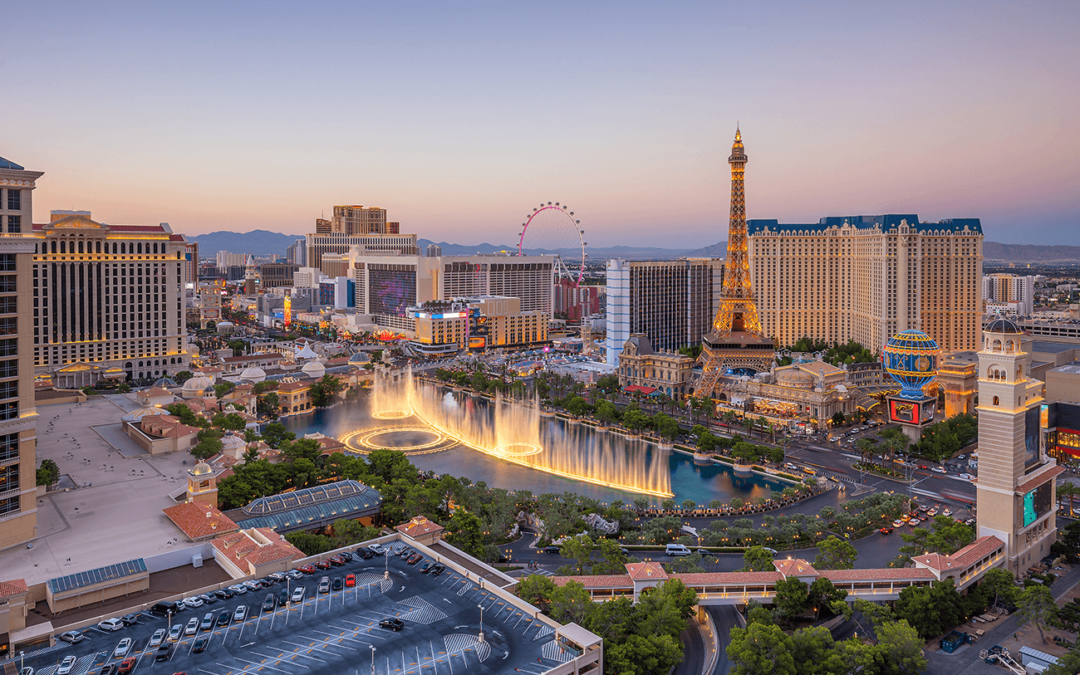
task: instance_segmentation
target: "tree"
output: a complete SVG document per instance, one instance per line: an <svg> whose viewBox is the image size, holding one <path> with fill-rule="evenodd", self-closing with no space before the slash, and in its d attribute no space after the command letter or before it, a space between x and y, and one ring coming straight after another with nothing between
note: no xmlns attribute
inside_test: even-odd
<svg viewBox="0 0 1080 675"><path fill-rule="evenodd" d="M198 443L190 449L190 453L199 460L204 460L222 451L223 446L220 439L222 435L220 431L212 429L204 429L198 432L197 437Z"/></svg>
<svg viewBox="0 0 1080 675"><path fill-rule="evenodd" d="M51 459L43 459L40 466L36 471L36 485L41 485L48 486L57 482L60 474L59 468L55 461Z"/></svg>
<svg viewBox="0 0 1080 675"><path fill-rule="evenodd" d="M614 423L618 421L619 417L619 412L615 405L609 401L602 401L597 405L595 414L598 419L606 423Z"/></svg>
<svg viewBox="0 0 1080 675"><path fill-rule="evenodd" d="M1056 617L1057 607L1050 589L1043 585L1034 585L1024 589L1018 594L1016 613L1020 622L1033 624L1039 632L1041 640L1045 643L1044 628L1048 627Z"/></svg>
<svg viewBox="0 0 1080 675"><path fill-rule="evenodd" d="M284 441L290 441L296 438L294 433L287 430L283 424L275 423L268 424L263 433L263 439L270 448L278 449Z"/></svg>
<svg viewBox="0 0 1080 675"><path fill-rule="evenodd" d="M585 399L579 396L573 396L567 403L565 407L568 412L572 415L579 417L583 416L591 411L591 407Z"/></svg>
<svg viewBox="0 0 1080 675"><path fill-rule="evenodd" d="M336 376L329 374L324 374L321 378L310 386L310 396L312 403L315 407L324 407L331 404L336 396L343 388L343 384Z"/></svg>
<svg viewBox="0 0 1080 675"><path fill-rule="evenodd" d="M1080 487L1071 482L1062 480L1057 482L1057 496L1059 503L1064 499L1068 498L1070 517L1075 517L1074 510L1074 499L1076 495L1080 494Z"/></svg>
<svg viewBox="0 0 1080 675"><path fill-rule="evenodd" d="M683 660L683 647L677 638L667 634L657 635L647 635L633 634L626 637L625 642L615 642L609 648L605 639L605 670L623 675L642 675L666 673Z"/></svg>
<svg viewBox="0 0 1080 675"><path fill-rule="evenodd" d="M458 507L454 512L446 526L447 539L453 546L477 558L483 558L484 554L483 528L482 523L477 516Z"/></svg>
<svg viewBox="0 0 1080 675"><path fill-rule="evenodd" d="M845 421L845 417L843 412L839 411L832 416L831 420L832 426L837 427L843 425Z"/></svg>
<svg viewBox="0 0 1080 675"><path fill-rule="evenodd" d="M744 551L744 565L741 571L775 571L775 567L773 564L773 555L761 546L752 546Z"/></svg>
<svg viewBox="0 0 1080 675"><path fill-rule="evenodd" d="M598 378L596 385L596 389L609 393L613 393L619 391L619 380L617 375L611 374L613 375L606 375Z"/></svg>
<svg viewBox="0 0 1080 675"><path fill-rule="evenodd" d="M817 569L828 570L853 569L855 560L858 553L856 549L850 542L831 536L817 545L819 552L812 565Z"/></svg>
<svg viewBox="0 0 1080 675"><path fill-rule="evenodd" d="M260 415L262 415L274 420L278 419L280 412L280 400L277 392L269 392L258 397L256 403L256 412Z"/></svg>
<svg viewBox="0 0 1080 675"><path fill-rule="evenodd" d="M1002 600L1011 603L1015 601L1018 590L1015 584L1015 578L1008 570L1000 568L994 568L986 572L983 577L980 584L989 597L992 595L994 599L992 604L996 605Z"/></svg>
<svg viewBox="0 0 1080 675"><path fill-rule="evenodd" d="M885 666L880 672L901 675L913 675L923 672L927 666L927 660L923 653L924 642L917 631L904 620L888 621L874 627L878 642L875 649L880 655L879 661Z"/></svg>
<svg viewBox="0 0 1080 675"><path fill-rule="evenodd" d="M792 647L792 653L799 675L832 675L848 672L849 667L839 652L834 649L834 640L829 630L821 625L797 630L791 635Z"/></svg>
<svg viewBox="0 0 1080 675"><path fill-rule="evenodd" d="M760 623L751 623L745 629L733 628L730 632L730 642L726 651L732 667L729 672L735 675L796 675L797 671L793 653L794 647L792 639L777 626Z"/></svg>
<svg viewBox="0 0 1080 675"><path fill-rule="evenodd" d="M941 582L935 580L929 587L923 586L905 588L900 594L895 606L896 616L905 620L918 631L920 637L927 640L943 634L964 620L961 598L955 589L951 578Z"/></svg>
<svg viewBox="0 0 1080 675"><path fill-rule="evenodd" d="M1050 667L1046 672L1046 675L1074 675L1080 671L1080 642L1078 642L1063 656L1058 658L1058 662Z"/></svg>
<svg viewBox="0 0 1080 675"><path fill-rule="evenodd" d="M808 585L794 576L776 582L774 604L782 616L791 618L801 615L808 609L809 604Z"/></svg>
<svg viewBox="0 0 1080 675"><path fill-rule="evenodd" d="M560 555L566 558L574 560L576 564L574 567L576 575L583 575L587 574L587 568L591 567L590 560L592 553L595 548L594 543L590 537L586 535L582 535L577 537L571 537L566 539L560 548Z"/></svg>
<svg viewBox="0 0 1080 675"><path fill-rule="evenodd" d="M515 588L516 594L526 602L545 612L550 609L550 599L553 595L557 587L549 577L540 575L530 575L521 579Z"/></svg>
<svg viewBox="0 0 1080 675"><path fill-rule="evenodd" d="M669 416L663 413L659 413L654 416L652 421L657 431L662 437L672 440L680 434L680 428L678 422Z"/></svg>
<svg viewBox="0 0 1080 675"><path fill-rule="evenodd" d="M178 372L173 375L173 380L178 384L182 385L189 379L193 377L193 373L187 370L183 370Z"/></svg>
<svg viewBox="0 0 1080 675"><path fill-rule="evenodd" d="M808 587L808 601L810 605L819 616L822 607L832 612L836 603L844 601L847 596L847 591L841 589L837 589L827 577L819 577Z"/></svg>
<svg viewBox="0 0 1080 675"><path fill-rule="evenodd" d="M306 459L314 463L320 456L322 451L322 447L317 440L305 438L300 440L283 441L280 446L282 454L290 461L294 463L300 459Z"/></svg>
<svg viewBox="0 0 1080 675"><path fill-rule="evenodd" d="M640 410L636 404L632 404L623 411L622 418L622 422L624 426L632 431L638 431L646 428L651 424L651 419L644 413Z"/></svg>
<svg viewBox="0 0 1080 675"><path fill-rule="evenodd" d="M310 556L319 555L335 549L336 545L330 537L301 531L302 532L292 532L285 535L285 539L302 551L305 555Z"/></svg>

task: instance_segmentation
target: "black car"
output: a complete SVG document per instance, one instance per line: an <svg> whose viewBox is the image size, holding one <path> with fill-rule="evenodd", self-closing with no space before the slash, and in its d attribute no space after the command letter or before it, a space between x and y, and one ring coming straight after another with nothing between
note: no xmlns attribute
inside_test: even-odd
<svg viewBox="0 0 1080 675"><path fill-rule="evenodd" d="M430 572L435 565L434 561L426 561L420 565L419 569L421 573L426 573Z"/></svg>
<svg viewBox="0 0 1080 675"><path fill-rule="evenodd" d="M405 624L400 620L396 618L388 618L380 621L380 627L388 629L396 632L403 630Z"/></svg>
<svg viewBox="0 0 1080 675"><path fill-rule="evenodd" d="M357 554L364 560L369 560L376 556L372 551L365 548L361 548L363 549L358 549Z"/></svg>
<svg viewBox="0 0 1080 675"><path fill-rule="evenodd" d="M266 612L273 611L276 606L276 602L275 597L273 593L268 593L265 597L264 601L262 604L262 611Z"/></svg>
<svg viewBox="0 0 1080 675"><path fill-rule="evenodd" d="M561 550L559 546L551 545L546 546L542 549L544 553L551 554L559 554Z"/></svg>
<svg viewBox="0 0 1080 675"><path fill-rule="evenodd" d="M225 588L226 589L221 589L214 592L214 595L223 600L231 599L236 595L231 589Z"/></svg>
<svg viewBox="0 0 1080 675"><path fill-rule="evenodd" d="M132 613L120 617L120 619L125 626L130 626L138 623L139 618L139 614Z"/></svg>
<svg viewBox="0 0 1080 675"><path fill-rule="evenodd" d="M265 589L271 586L277 581L269 577L265 577L258 580Z"/></svg>
<svg viewBox="0 0 1080 675"><path fill-rule="evenodd" d="M102 668L98 675L115 675L117 666L113 664L108 664Z"/></svg>
<svg viewBox="0 0 1080 675"><path fill-rule="evenodd" d="M231 613L228 609L220 613L217 619L217 626L221 627L228 625L231 617Z"/></svg>
<svg viewBox="0 0 1080 675"><path fill-rule="evenodd" d="M166 641L161 644L157 649L154 656L155 661L167 661L171 656L173 643Z"/></svg>
<svg viewBox="0 0 1080 675"><path fill-rule="evenodd" d="M290 597L289 592L287 588L283 588L279 593L277 601L278 606L284 607L289 601Z"/></svg>
<svg viewBox="0 0 1080 675"><path fill-rule="evenodd" d="M149 611L152 615L162 617L170 615L174 615L182 611L186 607L180 602L160 602L153 605Z"/></svg>
<svg viewBox="0 0 1080 675"><path fill-rule="evenodd" d="M410 548L406 548L400 553L399 557L401 560L405 560L413 554L413 552Z"/></svg>
<svg viewBox="0 0 1080 675"><path fill-rule="evenodd" d="M347 552L342 552L337 555L341 558L346 562L350 562L350 561L354 560L354 554Z"/></svg>
<svg viewBox="0 0 1080 675"><path fill-rule="evenodd" d="M194 641L192 648L193 653L200 653L204 651L208 645L209 641L209 636L201 636Z"/></svg>
<svg viewBox="0 0 1080 675"><path fill-rule="evenodd" d="M332 590L339 591L343 589L343 582L341 577L334 577L332 581Z"/></svg>
<svg viewBox="0 0 1080 675"><path fill-rule="evenodd" d="M437 564L431 568L430 573L431 577L438 577L445 570L445 566L441 565L442 564Z"/></svg>

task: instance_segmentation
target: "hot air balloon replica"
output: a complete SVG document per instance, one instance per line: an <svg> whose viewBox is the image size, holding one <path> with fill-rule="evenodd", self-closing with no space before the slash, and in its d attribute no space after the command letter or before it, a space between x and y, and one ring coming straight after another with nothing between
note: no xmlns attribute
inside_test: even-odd
<svg viewBox="0 0 1080 675"><path fill-rule="evenodd" d="M900 392L887 398L890 421L900 424L906 435L915 442L921 437L921 428L933 422L937 404L937 397L924 394L924 387L936 379L940 352L938 344L926 333L916 330L907 330L894 335L884 346L882 358L884 370L901 386Z"/></svg>

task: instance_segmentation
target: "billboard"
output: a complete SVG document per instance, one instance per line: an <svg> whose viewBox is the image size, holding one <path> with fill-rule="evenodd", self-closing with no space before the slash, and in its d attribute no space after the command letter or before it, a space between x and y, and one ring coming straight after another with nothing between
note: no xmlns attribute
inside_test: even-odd
<svg viewBox="0 0 1080 675"><path fill-rule="evenodd" d="M1040 446L1040 427L1041 409L1038 407L1033 407L1025 413L1025 441L1024 464L1025 469L1029 469L1039 463L1041 455Z"/></svg>
<svg viewBox="0 0 1080 675"><path fill-rule="evenodd" d="M1023 526L1025 527L1033 523L1050 509L1051 503L1051 484L1048 482L1038 487L1024 495L1023 500L1023 511L1024 515Z"/></svg>
<svg viewBox="0 0 1080 675"><path fill-rule="evenodd" d="M898 423L919 426L932 422L936 412L937 398L930 398L919 401L915 401L898 398L888 398L890 421Z"/></svg>

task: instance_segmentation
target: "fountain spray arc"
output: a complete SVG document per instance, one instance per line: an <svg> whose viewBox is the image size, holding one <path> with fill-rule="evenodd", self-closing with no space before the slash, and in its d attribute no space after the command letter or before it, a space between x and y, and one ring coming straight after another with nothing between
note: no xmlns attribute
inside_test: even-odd
<svg viewBox="0 0 1080 675"><path fill-rule="evenodd" d="M517 464L570 479L630 492L665 498L672 496L667 451L639 439L624 439L621 435L590 431L577 424L564 425L560 431L541 435L541 415L538 401L509 400L497 394L494 401L482 401L477 398L453 396L433 385L418 381L408 372L401 377L397 387L387 388L387 402L376 405L376 411L406 410L434 430L471 448Z"/></svg>

